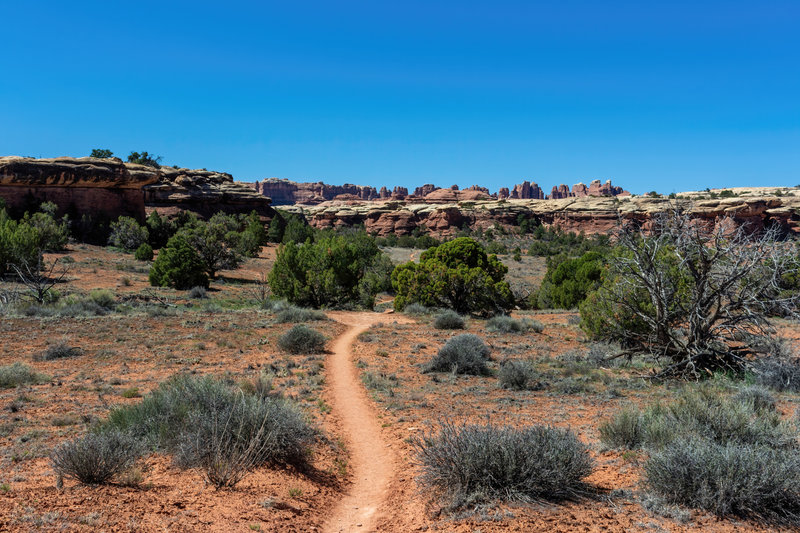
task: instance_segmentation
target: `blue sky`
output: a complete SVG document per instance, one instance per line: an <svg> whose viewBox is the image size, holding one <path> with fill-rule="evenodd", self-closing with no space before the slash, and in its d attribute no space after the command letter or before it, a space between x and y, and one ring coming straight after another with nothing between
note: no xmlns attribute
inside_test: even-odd
<svg viewBox="0 0 800 533"><path fill-rule="evenodd" d="M272 176L304 181L414 187L430 181L441 186L481 184L493 190L529 179L549 190L555 184L608 178L634 192L670 192L711 187L800 184L800 2L586 2L569 0L549 2L466 1L264 2L16 2L0 0L4 22L0 46L0 154L39 156L86 155L94 147L109 148L119 155L145 150L163 156L166 164L227 171L246 182Z"/></svg>

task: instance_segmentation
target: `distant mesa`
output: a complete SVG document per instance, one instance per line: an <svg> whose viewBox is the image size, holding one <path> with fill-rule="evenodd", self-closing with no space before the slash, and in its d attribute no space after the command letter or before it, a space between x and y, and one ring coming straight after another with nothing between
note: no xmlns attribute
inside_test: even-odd
<svg viewBox="0 0 800 533"><path fill-rule="evenodd" d="M392 196L382 187L380 194L374 187L349 184L339 185L330 185L322 182L308 183L298 183L284 179L271 178L255 183L255 191L270 198L273 205L305 204L312 205L335 199L338 195L346 195L364 201L371 201Z"/></svg>
<svg viewBox="0 0 800 533"><path fill-rule="evenodd" d="M571 189L563 184L554 187L549 195L545 195L543 190L537 183L526 181L512 188L502 188L496 193L490 193L488 188L476 184L460 191L458 184L444 189L429 183L415 188L411 195L406 187L395 187L391 190L384 185L377 190L373 187L349 184L339 185L331 185L320 182L306 183L296 182L285 179L271 178L253 184L256 191L271 198L273 205L315 205L332 200L346 202L399 200L420 201L428 203L437 203L481 200L486 199L556 199L592 196L624 196L630 194L619 187L613 186L610 180L603 183L599 180L592 181L588 187L582 183L575 184Z"/></svg>

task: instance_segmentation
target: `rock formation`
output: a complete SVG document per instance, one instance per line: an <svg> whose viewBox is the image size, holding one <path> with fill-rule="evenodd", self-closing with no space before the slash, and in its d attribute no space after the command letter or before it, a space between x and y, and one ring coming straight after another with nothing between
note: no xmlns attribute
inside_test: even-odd
<svg viewBox="0 0 800 533"><path fill-rule="evenodd" d="M308 183L298 183L283 179L269 178L255 184L255 190L265 196L271 198L273 205L286 205L295 203L312 205L336 198L341 195L351 195L361 200L369 201L389 197L388 190L382 188L380 194L374 187L349 184L339 185L330 185L322 182Z"/></svg>
<svg viewBox="0 0 800 533"><path fill-rule="evenodd" d="M34 209L42 202L50 201L58 205L58 213L77 217L86 214L114 219L121 215L131 216L141 221L145 218L145 210L157 208L162 211L190 210L207 217L220 210L230 212L248 212L255 210L263 216L270 217L273 212L269 204L269 200L248 186L235 183L230 175L202 170L177 169L166 167L156 168L123 162L119 159L73 158L36 159L17 157L0 157L0 195L12 211L21 212Z"/></svg>
<svg viewBox="0 0 800 533"><path fill-rule="evenodd" d="M663 198L590 196L545 200L492 199L482 191L455 191L451 189L440 189L429 194L424 202L351 203L345 206L330 202L314 206L293 206L288 209L304 214L312 225L319 227L337 227L363 223L368 232L380 235L395 233L399 235L411 234L416 228L440 236L452 236L464 226L487 229L499 224L509 229L516 225L520 215L535 220L544 225L589 234L613 232L620 220L633 220L644 225L656 214L670 208L676 201L688 209L693 216L711 226L715 225L722 217L731 216L738 223L757 229L776 223L788 232L800 234L800 191L796 197L787 192L782 196L773 196L774 189L745 193L739 197L720 199L696 199L668 200ZM479 194L481 198L465 201L464 194Z"/></svg>
<svg viewBox="0 0 800 533"><path fill-rule="evenodd" d="M392 199L405 199L408 195L408 190L406 187L396 186L393 189L391 196Z"/></svg>
<svg viewBox="0 0 800 533"><path fill-rule="evenodd" d="M40 203L48 201L58 205L58 215L68 214L75 217L85 213L101 214L113 219L123 214L143 221L145 209L142 188L157 181L158 177L150 168L139 165L126 165L119 159L71 158L36 159L13 157L0 157L0 196L12 212L21 213L27 210L34 210Z"/></svg>
<svg viewBox="0 0 800 533"><path fill-rule="evenodd" d="M414 201L425 200L433 193L443 190L461 192L458 185L453 185L446 189L428 183L415 188L410 196L406 187L395 187L391 190L383 185L378 191L373 187L348 184L339 186L326 184L322 182L310 183L298 183L283 179L269 178L253 185L256 191L271 198L273 205L288 205L292 204L315 205L334 199L343 201L357 199L367 201L376 201L409 199ZM575 185L572 191L564 184L554 187L550 195L546 196L538 184L527 181L517 185L513 189L501 188L496 195L491 195L488 189L479 185L474 185L463 190L477 191L500 199L558 199L589 196L613 196L629 194L620 187L612 186L609 180L604 185L598 180L594 180L589 187L581 183ZM429 198L434 201L459 201L457 196L446 193L439 193Z"/></svg>
<svg viewBox="0 0 800 533"><path fill-rule="evenodd" d="M424 184L423 186L415 188L413 195L418 198L423 198L432 192L440 188L432 184Z"/></svg>
<svg viewBox="0 0 800 533"><path fill-rule="evenodd" d="M547 199L579 198L589 196L598 197L609 196L628 196L630 193L617 186L613 186L610 179L603 183L599 180L593 180L588 187L582 183L578 183L573 186L571 192L565 184L554 186L551 193Z"/></svg>
<svg viewBox="0 0 800 533"><path fill-rule="evenodd" d="M157 210L161 214L171 215L181 211L191 211L203 218L207 218L220 211L228 213L249 213L255 210L261 217L272 218L274 211L270 204L270 199L259 193L250 186L235 182L230 174L204 170L192 170L184 168L161 167L160 169L149 169L159 177L157 182L143 187L145 205L148 211Z"/></svg>
<svg viewBox="0 0 800 533"><path fill-rule="evenodd" d="M525 181L521 184L515 185L510 194L510 195L505 196L514 199L544 199L545 197L544 193L538 185L538 184ZM498 199L500 196L498 193Z"/></svg>

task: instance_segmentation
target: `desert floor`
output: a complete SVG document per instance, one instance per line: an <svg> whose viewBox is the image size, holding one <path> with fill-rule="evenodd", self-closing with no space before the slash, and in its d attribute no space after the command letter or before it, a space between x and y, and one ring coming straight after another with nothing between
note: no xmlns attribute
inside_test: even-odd
<svg viewBox="0 0 800 533"><path fill-rule="evenodd" d="M628 403L642 404L671 397L677 385L653 384L645 378L647 367L637 362L603 368L591 363L587 355L592 348L576 324L576 312L516 313L544 323L543 333L489 333L484 320L468 319L466 331L481 336L491 346L494 370L505 359L532 359L543 377L540 391L512 391L501 388L496 377L458 376L446 373L421 374L420 369L449 337L465 331L435 330L432 317L388 313L389 298L383 297L375 312L327 311L327 320L308 323L329 337L326 355L292 356L280 352L275 341L293 325L276 323L273 314L253 304L261 275L268 271L276 250L270 247L236 271L222 272L204 299L190 299L185 291L149 288L146 263L107 248L72 244L66 253L49 255L71 266L66 282L56 287L63 297L99 288L114 290L118 311L99 317L3 317L0 323L0 366L22 361L51 378L42 384L0 389L0 531L442 531L467 532L522 531L775 531L775 527L715 517L707 513L652 505L640 488L641 458L637 453L604 450L599 439L599 423ZM231 490L214 490L197 471L178 469L167 456L151 455L137 483L84 486L68 479L59 489L48 455L54 445L82 434L116 404L134 403L168 377L178 373L211 374L235 383L249 382L263 372L269 375L277 392L297 401L323 434L314 447L310 471L258 469ZM559 503L481 505L455 514L442 511L417 485L412 438L434 429L444 419L514 424L545 424L573 429L591 448L597 466L588 481L592 490L582 499ZM518 265L505 258L514 280L536 284L545 270L541 260L526 257ZM81 356L51 361L34 361L35 357L57 341L81 348ZM798 395L780 394L779 410L791 417L800 403ZM781 332L796 344L800 331L787 322ZM394 251L394 260L406 258L414 251Z"/></svg>

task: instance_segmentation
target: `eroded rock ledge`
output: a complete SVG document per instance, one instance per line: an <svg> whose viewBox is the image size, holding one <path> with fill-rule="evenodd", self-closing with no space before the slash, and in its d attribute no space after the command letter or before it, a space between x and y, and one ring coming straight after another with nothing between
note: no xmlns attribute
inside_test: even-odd
<svg viewBox="0 0 800 533"><path fill-rule="evenodd" d="M549 200L475 200L444 203L431 203L407 201L364 202L346 201L331 201L311 206L285 206L286 210L303 214L313 226L320 228L348 226L363 224L367 232L379 235L394 233L400 235L411 234L416 228L439 236L452 235L463 227L488 229L494 227L496 223L509 229L518 225L521 218L532 219L546 226L557 226L566 231L583 232L587 234L610 233L621 220L636 220L645 225L654 215L677 205L687 208L693 216L712 225L725 216L732 216L739 224L749 224L755 230L776 223L790 233L800 233L800 198L800 191L783 189L780 196L774 195L776 188L762 189L742 189L739 197L720 199L700 199L700 195L688 193L687 198L676 200L645 197L583 197Z"/></svg>
<svg viewBox="0 0 800 533"><path fill-rule="evenodd" d="M118 158L103 159L93 158L68 158L36 159L10 156L0 158L0 196L12 211L23 212L34 208L44 201L51 201L59 207L59 213L77 217L86 214L115 218L121 215L144 219L146 210L156 209L167 214L180 210L189 210L206 217L220 210L228 212L249 212L254 210L264 217L271 217L274 212L270 206L270 200L247 186L235 182L230 174L200 170L164 167L158 169L142 165L124 163Z"/></svg>

